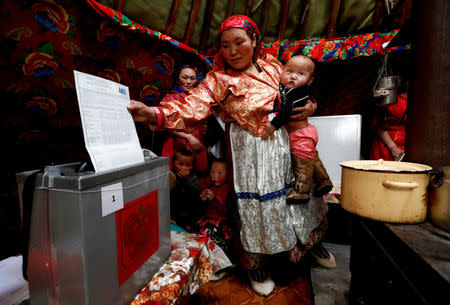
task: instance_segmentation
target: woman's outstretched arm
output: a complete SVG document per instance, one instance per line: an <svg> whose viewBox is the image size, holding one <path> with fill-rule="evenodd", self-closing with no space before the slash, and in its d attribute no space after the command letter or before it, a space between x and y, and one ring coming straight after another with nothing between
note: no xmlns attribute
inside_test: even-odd
<svg viewBox="0 0 450 305"><path fill-rule="evenodd" d="M155 111L152 107L146 106L144 103L132 100L131 100L129 105L127 107L128 111L130 112L132 116L134 121L141 122L149 124L155 124L157 123L157 119Z"/></svg>

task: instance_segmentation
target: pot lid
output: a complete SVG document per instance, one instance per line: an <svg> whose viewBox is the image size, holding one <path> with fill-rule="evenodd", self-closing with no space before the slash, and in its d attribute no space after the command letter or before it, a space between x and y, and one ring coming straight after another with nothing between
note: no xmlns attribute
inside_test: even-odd
<svg viewBox="0 0 450 305"><path fill-rule="evenodd" d="M429 166L417 163L404 162L392 161L386 161L382 159L378 160L357 160L341 162L340 164L342 167L346 167L355 169L371 171L390 172L400 172L398 173L412 172L417 173L430 171L432 168Z"/></svg>

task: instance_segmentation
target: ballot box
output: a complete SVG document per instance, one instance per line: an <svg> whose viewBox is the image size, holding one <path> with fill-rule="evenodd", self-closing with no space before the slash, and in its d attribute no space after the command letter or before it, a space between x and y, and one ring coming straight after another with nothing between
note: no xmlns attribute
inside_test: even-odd
<svg viewBox="0 0 450 305"><path fill-rule="evenodd" d="M81 163L48 166L35 177L32 205L28 259L28 277L31 305L54 305L58 304L73 305L122 305L127 303L152 277L166 261L170 254L169 162L167 158L154 158L143 163L100 173L83 170Z"/></svg>

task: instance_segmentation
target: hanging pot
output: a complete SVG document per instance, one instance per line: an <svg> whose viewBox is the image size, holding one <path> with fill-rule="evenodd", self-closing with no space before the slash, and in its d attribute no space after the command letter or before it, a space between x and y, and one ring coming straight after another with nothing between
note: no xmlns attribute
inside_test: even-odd
<svg viewBox="0 0 450 305"><path fill-rule="evenodd" d="M342 168L341 191L341 202L344 209L352 213L365 217L380 221L396 223L417 223L425 220L427 213L427 189L430 179L431 167L424 165L415 163L379 160L359 160L355 161L348 161L340 163Z"/></svg>
<svg viewBox="0 0 450 305"><path fill-rule="evenodd" d="M384 54L382 62L382 65L378 73L378 77L373 89L373 97L376 98L376 102L377 106L381 106L385 107L393 105L397 103L397 96L398 98L397 90L400 84L400 76L393 76L388 61L388 54Z"/></svg>
<svg viewBox="0 0 450 305"><path fill-rule="evenodd" d="M386 77L381 77L376 85L376 87L373 91L373 95L377 100L376 102L377 106L383 106L385 107L396 104L398 96L397 89L399 85L400 81L400 76L384 76Z"/></svg>

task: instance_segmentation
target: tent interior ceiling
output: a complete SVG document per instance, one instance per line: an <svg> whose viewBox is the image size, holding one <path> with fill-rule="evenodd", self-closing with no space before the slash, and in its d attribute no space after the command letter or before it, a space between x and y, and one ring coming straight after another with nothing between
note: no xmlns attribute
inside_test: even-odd
<svg viewBox="0 0 450 305"><path fill-rule="evenodd" d="M164 33L197 49L202 53L217 42L217 32L222 21L228 16L234 14L246 14L253 18L257 23L261 30L264 40L298 40L308 38L328 38L363 33L386 31L398 28L405 22L411 10L411 0L392 0L394 6L389 15L384 0L322 0L318 1L302 0L228 0L224 1L206 0L98 0L99 3L119 11L134 21L150 28Z"/></svg>

